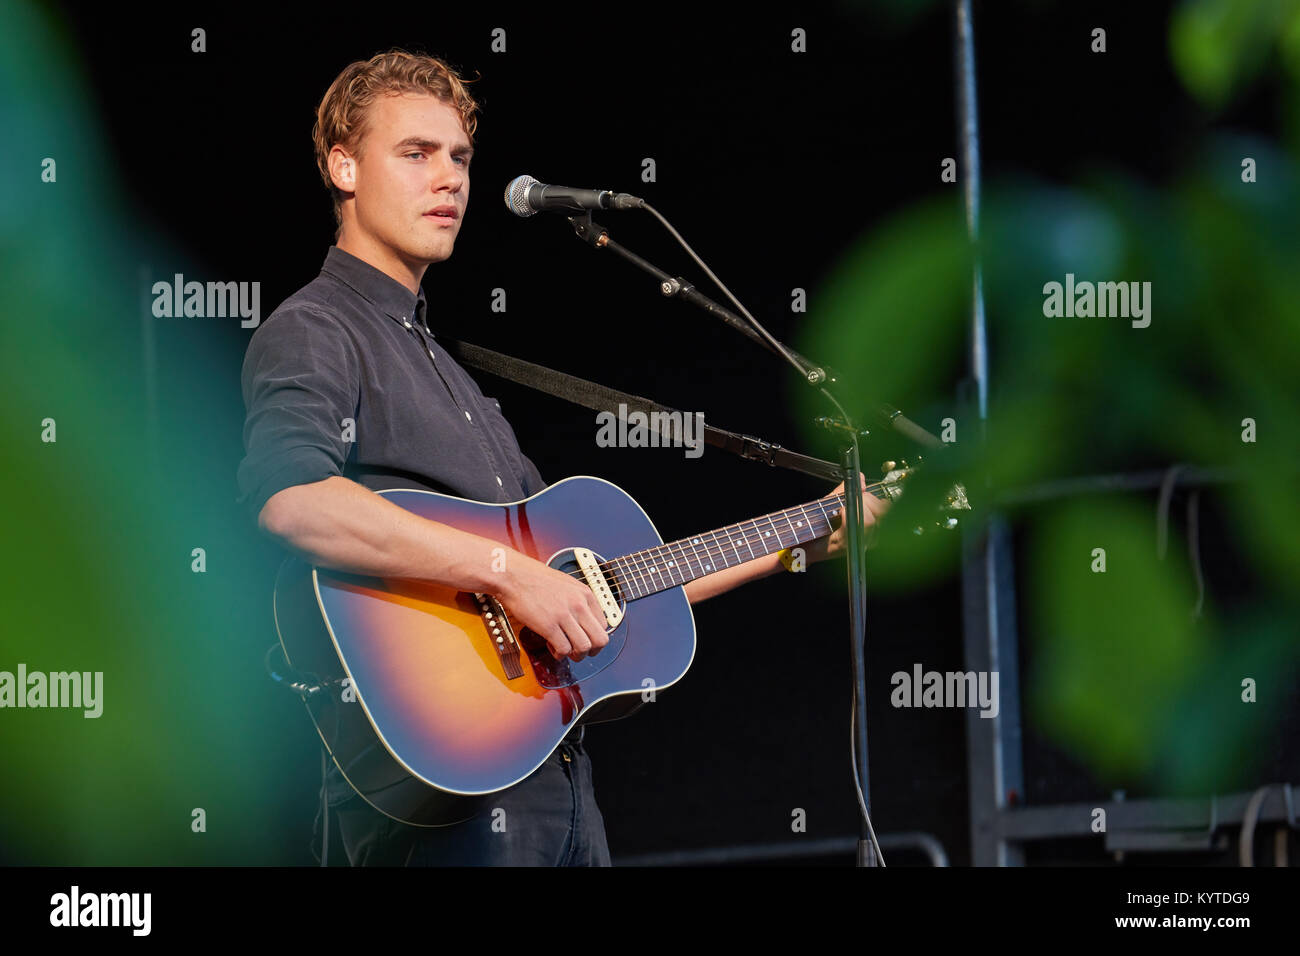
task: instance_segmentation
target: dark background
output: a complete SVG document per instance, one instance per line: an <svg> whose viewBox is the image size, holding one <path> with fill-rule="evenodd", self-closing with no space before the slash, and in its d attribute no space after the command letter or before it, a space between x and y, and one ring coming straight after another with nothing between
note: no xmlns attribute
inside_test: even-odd
<svg viewBox="0 0 1300 956"><path fill-rule="evenodd" d="M793 343L806 316L790 313L791 288L814 289L852 240L915 200L947 190L959 224L960 185L939 183L939 161L957 154L950 7L800 5L715 18L698 6L554 13L545 7L481 10L472 5L260 7L253 13L223 5L62 5L135 216L167 240L150 274L262 282L262 315L316 275L335 230L330 202L316 170L310 136L315 108L330 81L349 62L395 46L443 57L471 78L481 112L469 208L454 256L424 277L433 329L705 415L707 422L833 458L794 418L789 397L800 384L765 351L693 308L661 300L652 279L577 242L562 217L513 218L500 200L512 176L636 193L661 210L755 315L779 338ZM614 860L644 852L789 841L792 808L806 809L809 837L853 836L857 829L849 759L849 663L841 562L757 583L695 607L699 647L689 676L634 718L587 731ZM1097 162L1114 163L1158 185L1205 129L1166 64L1168 3L975 4L985 177L1063 182ZM879 834L921 829L937 836L955 864L969 863L964 712L891 709L888 675L918 662L938 671L963 669L957 579L912 593L872 598L867 622L872 816ZM275 640L268 599L279 554L235 508L234 472L242 453L239 367L250 331L233 322L159 326L158 387L162 459L178 480L223 470L230 497L193 503L213 523L245 522L247 551L230 568L231 652L251 661L243 694L266 699L282 694L259 676L262 651ZM804 501L827 490L823 483L709 451L694 461L671 449L598 449L592 413L482 376L545 478L598 474L631 492L669 539ZM317 738L296 700L283 694L282 717L249 745L282 775L280 845L267 848L268 862L306 863L319 779ZM1030 802L1107 799L1087 773L1026 727L1026 785ZM723 300L650 217L602 218L618 240ZM934 431L958 388L947 394L886 396ZM1233 565L1223 529L1207 518L1207 578L1222 581ZM1271 103L1259 97L1241 102L1226 121L1268 131ZM911 452L901 441L880 433L863 448L867 468ZM169 461L167 435L202 432L203 455ZM223 383L212 393L186 386L197 368ZM1107 27L1109 53L1089 54L1089 31ZM789 30L806 28L809 53L791 54ZM190 30L207 30L207 53L190 53ZM658 182L640 182L641 158L656 159ZM507 29L507 53L490 52L492 28ZM489 311L493 288L507 289L508 312ZM1073 856L1100 855L1100 842Z"/></svg>

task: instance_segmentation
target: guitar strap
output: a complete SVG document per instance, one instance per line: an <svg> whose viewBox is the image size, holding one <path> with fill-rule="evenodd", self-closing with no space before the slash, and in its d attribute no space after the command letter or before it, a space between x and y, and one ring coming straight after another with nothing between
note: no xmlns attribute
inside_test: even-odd
<svg viewBox="0 0 1300 956"><path fill-rule="evenodd" d="M449 339L440 339L441 343L453 357L463 364L584 407L625 417L620 410L644 413L648 426L669 439L672 421L685 422L686 413L656 403L649 399L615 390L602 385L472 344ZM841 467L831 462L800 454L758 438L703 424L703 441L748 459L764 462L770 466L782 466L834 481L843 480Z"/></svg>

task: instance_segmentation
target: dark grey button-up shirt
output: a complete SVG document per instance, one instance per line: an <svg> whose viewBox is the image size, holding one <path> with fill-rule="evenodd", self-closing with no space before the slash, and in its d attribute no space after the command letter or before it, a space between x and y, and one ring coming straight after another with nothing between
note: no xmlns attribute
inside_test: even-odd
<svg viewBox="0 0 1300 956"><path fill-rule="evenodd" d="M245 456L237 472L242 501L255 519L270 496L287 487L341 475L372 489L418 488L486 502L513 502L541 491L546 485L533 463L524 455L496 400L484 396L476 383L437 342L426 321L426 299L422 288L417 295L384 273L336 247L330 248L320 275L281 304L252 336L243 365L241 384L247 414L244 432Z"/></svg>

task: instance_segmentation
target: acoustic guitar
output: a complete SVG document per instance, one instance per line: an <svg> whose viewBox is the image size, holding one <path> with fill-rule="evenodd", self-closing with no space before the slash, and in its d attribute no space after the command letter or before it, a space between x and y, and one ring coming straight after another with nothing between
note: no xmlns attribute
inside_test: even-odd
<svg viewBox="0 0 1300 956"><path fill-rule="evenodd" d="M839 494L665 544L635 499L608 481L584 476L567 478L524 500L507 504L480 503L433 492L403 489L378 492L387 500L416 514L501 543L500 561L509 561L509 548L537 559L590 585L603 609L609 644L581 661L555 660L541 637L515 625L496 597L413 580L384 580L341 573L290 558L281 568L274 589L275 622L287 662L326 691L305 696L305 703L325 746L351 787L375 808L404 823L435 827L473 816L490 794L521 781L543 763L574 725L623 718L683 677L695 656L695 621L682 585L696 578L828 535L844 497ZM882 499L896 495L906 470L898 469L867 489Z"/></svg>

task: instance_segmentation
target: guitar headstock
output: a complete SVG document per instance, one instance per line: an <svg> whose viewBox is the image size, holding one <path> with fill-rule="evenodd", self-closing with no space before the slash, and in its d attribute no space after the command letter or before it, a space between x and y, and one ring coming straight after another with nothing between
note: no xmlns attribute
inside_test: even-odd
<svg viewBox="0 0 1300 956"><path fill-rule="evenodd" d="M883 477L880 484L886 495L892 500L902 495L904 480L918 468L922 459L918 456L915 465L909 465L906 460L895 461L889 460L881 463ZM947 512L971 510L964 486L957 482L949 489L939 510ZM958 527L958 518L951 514L935 519L934 525L947 531ZM915 534L921 534L925 530L921 525L913 529Z"/></svg>

